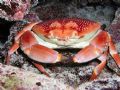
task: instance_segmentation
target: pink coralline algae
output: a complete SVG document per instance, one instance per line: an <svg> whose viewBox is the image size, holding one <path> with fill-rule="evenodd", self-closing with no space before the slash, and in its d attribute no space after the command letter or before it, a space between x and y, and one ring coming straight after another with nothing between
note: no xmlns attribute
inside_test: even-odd
<svg viewBox="0 0 120 90"><path fill-rule="evenodd" d="M29 0L0 0L0 17L5 19L8 20L12 21L17 20L22 20L25 14L26 15L27 14L31 6L31 2L33 1Z"/></svg>
<svg viewBox="0 0 120 90"><path fill-rule="evenodd" d="M112 34L112 36L114 40L114 42L119 43L120 41L120 25L119 27L120 23L115 23L117 24L112 24L110 28L111 29L109 29Z"/></svg>

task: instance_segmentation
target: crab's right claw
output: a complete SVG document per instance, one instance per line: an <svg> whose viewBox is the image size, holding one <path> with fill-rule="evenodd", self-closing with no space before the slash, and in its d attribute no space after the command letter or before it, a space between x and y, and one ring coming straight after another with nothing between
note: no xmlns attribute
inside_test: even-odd
<svg viewBox="0 0 120 90"><path fill-rule="evenodd" d="M20 38L26 31L30 31L33 26L39 22L35 23L32 23L28 25L24 28L22 28L24 29L18 32L20 33L17 33L16 37L15 35L14 43L8 51L8 53L6 57L5 58L5 63L8 64L10 63L10 56L15 52L16 52L19 47L20 42Z"/></svg>
<svg viewBox="0 0 120 90"><path fill-rule="evenodd" d="M24 53L30 58L33 60L38 61L33 63L35 67L38 67L36 68L44 74L48 76L50 75L48 74L47 73L42 65L39 64L39 62L44 63L55 63L60 61L61 59L61 54L60 54L56 51L47 47L40 45L36 39L31 31L27 31L22 35L21 40L21 44L22 42L21 48Z"/></svg>
<svg viewBox="0 0 120 90"><path fill-rule="evenodd" d="M55 63L60 61L61 59L61 54L60 54L56 51L53 50L41 45L37 44L34 45L33 45L30 47L25 49L24 52L26 55L27 53L27 56L34 60L38 62L47 63Z"/></svg>
<svg viewBox="0 0 120 90"><path fill-rule="evenodd" d="M30 58L36 61L37 61L37 63L33 63L38 69L39 70L46 75L49 76L46 72L43 66L41 64L40 66L38 62L47 63L55 63L60 61L61 59L61 54L60 54L56 51L41 45L39 43L36 39L34 35L30 30L36 23L31 23L33 24L30 24L24 28L24 29L19 32L15 38L15 42L14 43L8 52L8 54L6 58L6 62L8 63L10 62L10 58L11 54L13 54L19 47L20 46L22 51Z"/></svg>

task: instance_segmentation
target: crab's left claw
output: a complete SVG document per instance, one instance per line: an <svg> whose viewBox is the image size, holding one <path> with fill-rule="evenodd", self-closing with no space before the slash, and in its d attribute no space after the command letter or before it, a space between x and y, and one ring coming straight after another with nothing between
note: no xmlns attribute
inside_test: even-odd
<svg viewBox="0 0 120 90"><path fill-rule="evenodd" d="M114 44L113 43L113 42L110 35L106 32L105 31L101 31L91 42L89 46L85 47L84 49L80 51L74 56L73 61L78 63L82 63L90 61L95 58L99 59L101 62L100 64L96 66L90 79L91 80L96 79L96 78L100 73L105 66L106 65L106 61L108 53L112 54L111 55L114 59L116 63L119 67L120 69L120 56L118 54Z"/></svg>
<svg viewBox="0 0 120 90"><path fill-rule="evenodd" d="M106 65L107 53L107 52L101 55L102 52L98 49L91 45L87 47L82 50L75 55L73 59L75 61L73 62L82 63L90 61L95 58L97 58L102 62L100 64L96 66L90 79L91 80L93 80L97 78L97 77L105 66Z"/></svg>
<svg viewBox="0 0 120 90"><path fill-rule="evenodd" d="M101 55L102 52L98 49L91 45L89 46L88 46L79 52L74 56L73 61L79 63L83 63L93 60L94 58L98 58L101 62L100 64L96 66L90 79L91 80L93 80L97 78L97 77L103 69L105 67L106 63L107 56L107 52Z"/></svg>
<svg viewBox="0 0 120 90"><path fill-rule="evenodd" d="M106 32L102 31L91 41L91 42L89 46L86 47L80 51L74 56L73 61L78 63L82 63L90 61L96 58L100 60L102 62L96 66L90 79L91 80L98 78L97 77L105 66L106 64L107 55L108 51L108 45L106 45L106 41L107 43L109 39L108 36L108 34Z"/></svg>

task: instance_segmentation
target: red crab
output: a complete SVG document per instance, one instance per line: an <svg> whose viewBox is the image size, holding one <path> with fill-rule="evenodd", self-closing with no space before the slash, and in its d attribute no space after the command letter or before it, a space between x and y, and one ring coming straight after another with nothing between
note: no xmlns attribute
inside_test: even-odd
<svg viewBox="0 0 120 90"><path fill-rule="evenodd" d="M102 31L100 23L85 19L79 18L69 18L65 19L59 19L42 22L31 23L25 27L16 35L14 44L12 46L8 52L6 62L9 63L11 54L12 54L20 47L23 52L30 58L38 62L47 63L53 63L60 62L61 60L61 54L53 49L60 48L84 48L78 52L73 58L73 62L78 63L84 63L92 60L95 58L96 58L102 62L100 64L96 66L90 79L92 80L96 78L100 73L106 64L108 53L110 53L113 58L118 66L119 68L120 66L120 58L114 45L111 37L109 33L105 31ZM49 76L49 75L45 70L43 66L37 63L32 61L33 64L43 73Z"/></svg>

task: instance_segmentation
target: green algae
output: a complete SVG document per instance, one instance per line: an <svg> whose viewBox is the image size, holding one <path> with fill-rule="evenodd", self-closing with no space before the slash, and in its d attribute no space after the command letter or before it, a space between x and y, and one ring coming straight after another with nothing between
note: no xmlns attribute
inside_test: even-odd
<svg viewBox="0 0 120 90"><path fill-rule="evenodd" d="M16 77L18 76L12 75L8 76L6 76L2 77L2 83L3 81L2 87L8 90L8 89L13 90L15 90L16 87L20 85L21 81L19 78Z"/></svg>

